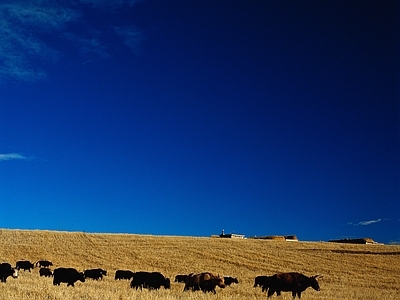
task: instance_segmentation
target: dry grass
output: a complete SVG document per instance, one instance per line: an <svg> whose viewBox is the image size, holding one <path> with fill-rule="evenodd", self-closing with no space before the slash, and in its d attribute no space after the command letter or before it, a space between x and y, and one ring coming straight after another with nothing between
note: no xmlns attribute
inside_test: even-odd
<svg viewBox="0 0 400 300"><path fill-rule="evenodd" d="M72 267L82 270L92 268L102 268L108 270L108 276L101 281L88 280L84 283L78 281L74 288L65 285L53 286L50 278L40 277L36 268L30 273L21 269L19 279L8 278L7 284L0 283L0 299L97 299L156 299L265 299L267 295L258 288L252 288L256 275L271 275L277 272L295 271L310 275L324 275L320 281L321 291L317 292L309 288L302 294L302 299L398 299L400 290L400 246L374 245L357 245L309 242L282 242L278 241L204 238L111 234L95 234L42 231L0 230L0 262L9 262L13 265L19 260L29 260L34 262L43 258L54 262L54 267ZM217 295L199 292L183 292L183 283L173 283L174 275L205 271L238 277L240 283L223 289L217 288ZM114 281L114 274L116 269L129 269L133 271L158 271L171 278L171 290L137 291L129 288L129 281ZM281 299L291 299L291 293L282 293ZM274 295L272 299L279 299Z"/></svg>

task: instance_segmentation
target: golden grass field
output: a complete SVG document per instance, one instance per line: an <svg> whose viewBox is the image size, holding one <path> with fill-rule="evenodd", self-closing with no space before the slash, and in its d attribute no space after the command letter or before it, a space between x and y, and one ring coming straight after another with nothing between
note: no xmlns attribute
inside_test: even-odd
<svg viewBox="0 0 400 300"><path fill-rule="evenodd" d="M56 299L60 300L71 299L156 299L267 299L266 293L259 288L253 288L254 278L259 275L271 275L278 272L300 272L309 276L318 274L324 277L319 280L321 291L317 292L311 288L302 293L302 299L400 299L400 246L378 245L357 245L322 242L290 242L247 239L227 239L200 237L159 236L124 234L94 234L75 232L4 230L0 231L0 262L10 262L14 267L17 260L29 260L33 262L43 259L52 261L54 265L52 269L59 267L72 267L81 271L92 268L102 268L107 270L107 277L100 281L87 279L84 283L77 281L74 287L68 287L63 283L59 286L53 286L51 278L39 276L39 267L31 272L20 270L18 279L9 277L6 283L0 283L0 299ZM173 283L175 275L209 271L220 275L237 277L240 284L228 286L224 289L216 288L217 294L187 291L183 292L184 283ZM133 271L158 271L171 279L171 290L138 290L130 289L128 280L114 281L114 274L117 269L129 269ZM269 299L292 299L291 293L283 292L280 298L275 295Z"/></svg>

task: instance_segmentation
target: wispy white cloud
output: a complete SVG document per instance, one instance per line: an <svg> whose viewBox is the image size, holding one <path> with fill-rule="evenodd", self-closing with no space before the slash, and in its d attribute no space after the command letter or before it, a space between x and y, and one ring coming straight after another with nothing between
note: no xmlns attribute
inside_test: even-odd
<svg viewBox="0 0 400 300"><path fill-rule="evenodd" d="M51 2L36 0L31 1L5 1L0 4L0 76L4 78L8 78L26 81L34 81L46 78L46 74L41 66L47 63L57 61L59 51L51 47L40 38L38 33L48 32L52 32L61 28L68 22L77 18L78 14L72 10L65 7L56 7L50 4Z"/></svg>
<svg viewBox="0 0 400 300"><path fill-rule="evenodd" d="M18 160L28 160L29 158L23 155L16 153L9 153L5 154L0 154L0 161Z"/></svg>
<svg viewBox="0 0 400 300"><path fill-rule="evenodd" d="M378 219L374 220L363 221L356 223L351 223L353 222L348 223L348 225L359 226L365 226L381 222L383 220L381 219Z"/></svg>
<svg viewBox="0 0 400 300"><path fill-rule="evenodd" d="M60 42L64 45L67 43L83 55L93 55L103 59L110 57L108 41L102 37L103 31L113 31L114 24L101 24L101 29L96 29L99 24L95 22L90 25L90 18L86 18L86 14L90 14L94 8L99 13L114 13L119 9L134 5L138 0L71 0L67 1L55 0L6 0L0 2L0 79L10 79L26 81L33 81L42 80L47 77L46 65L58 62L66 50L64 46L58 46ZM121 32L125 33L123 41L130 49L136 51L135 45L138 41L138 29L128 24L126 29L121 28L119 33L114 30L114 34L121 37ZM82 60L88 60L87 56Z"/></svg>
<svg viewBox="0 0 400 300"><path fill-rule="evenodd" d="M76 20L81 14L77 11L64 6L58 6L56 1L42 1L34 0L32 1L10 1L11 3L6 3L1 5L1 11L7 13L7 20L24 26L28 25L33 29L40 29L44 31L48 31L61 28L68 22Z"/></svg>

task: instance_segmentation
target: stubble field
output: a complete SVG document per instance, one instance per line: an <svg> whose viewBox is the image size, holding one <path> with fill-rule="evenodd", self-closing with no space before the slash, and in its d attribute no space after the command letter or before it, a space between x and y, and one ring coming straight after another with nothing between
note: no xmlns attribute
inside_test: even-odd
<svg viewBox="0 0 400 300"><path fill-rule="evenodd" d="M376 245L356 245L319 242L284 242L248 239L225 239L202 237L153 236L147 235L113 234L93 234L78 232L0 230L0 262L10 262L14 267L17 260L29 260L33 262L44 259L52 261L54 265L51 269L59 267L73 267L80 271L92 268L102 268L107 270L107 276L98 281L88 279L83 283L79 281L72 287L52 285L52 278L40 277L38 267L30 272L20 270L18 279L8 278L7 283L0 283L0 299L32 300L47 299L104 299L155 299L267 299L266 294L259 288L253 288L254 278L259 275L271 275L278 272L300 272L309 276L318 274L324 277L319 280L321 292L309 288L301 294L303 299L399 299L400 291L400 246ZM175 275L207 271L226 276L238 277L239 284L233 284L224 289L216 288L217 294L183 291L184 284L173 282ZM117 269L128 269L134 271L158 271L171 279L171 290L138 290L130 289L128 280L114 281L114 274ZM291 299L291 293L283 292L281 299ZM271 299L279 299L275 294Z"/></svg>

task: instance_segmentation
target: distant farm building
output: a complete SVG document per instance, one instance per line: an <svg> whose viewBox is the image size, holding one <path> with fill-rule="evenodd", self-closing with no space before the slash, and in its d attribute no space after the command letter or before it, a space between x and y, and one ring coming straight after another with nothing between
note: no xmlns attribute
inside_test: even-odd
<svg viewBox="0 0 400 300"><path fill-rule="evenodd" d="M298 241L298 238L294 235L287 235L289 236L285 236L285 240L288 241Z"/></svg>
<svg viewBox="0 0 400 300"><path fill-rule="evenodd" d="M344 239L334 240L330 240L327 242L342 243L360 244L379 244L372 239L370 238L346 238Z"/></svg>
<svg viewBox="0 0 400 300"><path fill-rule="evenodd" d="M255 236L251 238L256 239L262 239L266 240L281 241L298 241L298 238L294 235L281 236L279 235L273 235L269 236Z"/></svg>
<svg viewBox="0 0 400 300"><path fill-rule="evenodd" d="M233 233L225 234L224 230L223 229L221 234L216 236L217 235L213 235L212 237L227 238L235 238L244 239L245 237L245 235L241 234L237 234Z"/></svg>
<svg viewBox="0 0 400 300"><path fill-rule="evenodd" d="M219 235L220 238L239 238L244 239L245 237L245 235L239 234L230 233L230 234Z"/></svg>

